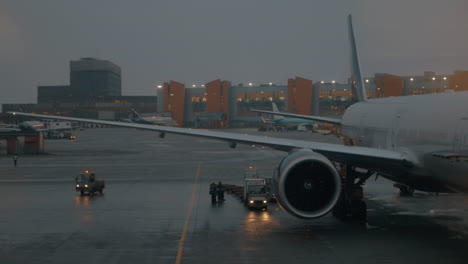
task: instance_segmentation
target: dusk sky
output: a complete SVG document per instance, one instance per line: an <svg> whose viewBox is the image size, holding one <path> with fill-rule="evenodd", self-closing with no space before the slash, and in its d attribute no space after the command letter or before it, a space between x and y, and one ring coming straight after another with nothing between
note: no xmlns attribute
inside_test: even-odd
<svg viewBox="0 0 468 264"><path fill-rule="evenodd" d="M43 0L39 1L13 0L0 0L0 103L36 103L37 85L69 85L69 62L86 56L112 61L122 68L122 95L155 95L156 85L170 80L199 85L218 78L236 83L269 83L285 84L288 78L298 76L318 81L323 80L344 82L349 75L348 43L346 15L352 13L364 76L370 76L377 72L401 75L421 75L428 70L447 75L456 70L468 70L468 0L356 0L295 0L285 1L263 0L238 0L234 1L212 0L172 1L82 0Z"/></svg>

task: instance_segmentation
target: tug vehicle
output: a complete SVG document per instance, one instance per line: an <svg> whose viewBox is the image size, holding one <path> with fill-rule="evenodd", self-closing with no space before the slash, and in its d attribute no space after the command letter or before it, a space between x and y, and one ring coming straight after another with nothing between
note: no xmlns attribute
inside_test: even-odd
<svg viewBox="0 0 468 264"><path fill-rule="evenodd" d="M95 178L95 174L91 172L88 169L81 174L75 177L75 190L79 192L82 196L86 193L91 194L98 192L102 194L105 187L105 183L104 180L97 179Z"/></svg>

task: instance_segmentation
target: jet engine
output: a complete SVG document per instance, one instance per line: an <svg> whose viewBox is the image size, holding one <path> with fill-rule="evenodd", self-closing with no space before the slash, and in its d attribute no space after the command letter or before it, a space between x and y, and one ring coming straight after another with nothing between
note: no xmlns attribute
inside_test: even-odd
<svg viewBox="0 0 468 264"><path fill-rule="evenodd" d="M308 219L321 217L328 213L334 206L337 202L341 193L341 179L334 165L325 156L308 149L302 149L287 156L283 159L276 170L273 179L276 191L277 199L282 208L295 216Z"/></svg>

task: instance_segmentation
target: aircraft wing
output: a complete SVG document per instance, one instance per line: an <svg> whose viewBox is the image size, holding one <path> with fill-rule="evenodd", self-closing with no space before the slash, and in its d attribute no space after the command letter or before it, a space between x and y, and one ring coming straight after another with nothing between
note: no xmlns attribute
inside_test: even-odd
<svg viewBox="0 0 468 264"><path fill-rule="evenodd" d="M166 133L200 137L224 141L228 142L230 147L233 148L238 144L257 145L267 146L277 150L288 152L297 149L309 149L322 154L328 158L340 162L351 162L361 167L377 171L382 171L378 168L389 168L396 169L404 167L411 167L416 164L404 153L380 149L324 143L309 141L278 138L259 136L237 133L231 133L207 130L161 126L119 122L90 119L68 117L45 115L24 113L20 112L7 112L11 114L46 119L65 120L79 122L100 124L118 127L131 128L160 132L162 137Z"/></svg>
<svg viewBox="0 0 468 264"><path fill-rule="evenodd" d="M304 115L288 113L278 112L269 111L252 109L249 111L256 112L270 114L278 115L288 117L300 118L301 119L310 120L319 122L337 124L337 125L341 124L341 119L316 116Z"/></svg>

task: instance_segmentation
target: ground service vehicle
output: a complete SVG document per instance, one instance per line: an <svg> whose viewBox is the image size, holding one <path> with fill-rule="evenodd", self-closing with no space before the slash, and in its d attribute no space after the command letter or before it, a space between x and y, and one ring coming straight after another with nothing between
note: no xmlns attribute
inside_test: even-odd
<svg viewBox="0 0 468 264"><path fill-rule="evenodd" d="M246 170L244 176L244 194L243 198L244 202L249 209L267 209L268 202L267 185L265 178L261 178L256 170L249 168L249 170Z"/></svg>
<svg viewBox="0 0 468 264"><path fill-rule="evenodd" d="M87 192L88 194L92 194L96 192L103 193L103 189L105 188L105 184L104 180L100 180L95 178L95 174L90 172L91 171L86 170L84 173L75 177L75 187L76 191L78 191L83 195Z"/></svg>

